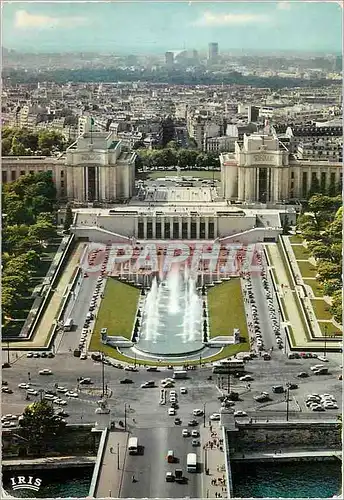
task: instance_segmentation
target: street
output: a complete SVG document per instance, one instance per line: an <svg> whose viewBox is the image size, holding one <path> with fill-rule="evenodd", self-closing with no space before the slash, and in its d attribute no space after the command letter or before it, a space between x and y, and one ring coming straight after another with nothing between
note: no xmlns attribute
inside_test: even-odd
<svg viewBox="0 0 344 500"><path fill-rule="evenodd" d="M139 445L143 447L142 454L137 456L127 454L125 465L121 494L121 498L183 498L188 496L192 498L201 497L202 458L200 448L191 447L191 438L182 438L182 426L170 427L166 426L147 429L138 429L132 435L138 436ZM187 453L197 452L199 463L199 473L186 473L186 461ZM175 482L166 482L166 472L174 472L176 468L183 470L183 474L187 480L183 485ZM177 461L173 465L167 462L167 454L168 450L173 450ZM131 481L134 475L135 482Z"/></svg>

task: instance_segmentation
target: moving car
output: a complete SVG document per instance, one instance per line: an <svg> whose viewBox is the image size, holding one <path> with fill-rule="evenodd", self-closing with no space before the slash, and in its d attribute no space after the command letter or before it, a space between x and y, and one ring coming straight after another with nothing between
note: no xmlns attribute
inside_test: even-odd
<svg viewBox="0 0 344 500"><path fill-rule="evenodd" d="M133 382L133 380L126 378L121 380L120 379L120 384L132 384Z"/></svg>
<svg viewBox="0 0 344 500"><path fill-rule="evenodd" d="M41 375L52 375L52 371L50 369L46 368L47 369L40 370L39 373Z"/></svg>
<svg viewBox="0 0 344 500"><path fill-rule="evenodd" d="M248 414L244 411L239 410L235 412L234 413L234 417L246 417L247 415Z"/></svg>
<svg viewBox="0 0 344 500"><path fill-rule="evenodd" d="M221 418L221 414L219 413L215 413L210 416L210 420L215 421L220 421Z"/></svg>

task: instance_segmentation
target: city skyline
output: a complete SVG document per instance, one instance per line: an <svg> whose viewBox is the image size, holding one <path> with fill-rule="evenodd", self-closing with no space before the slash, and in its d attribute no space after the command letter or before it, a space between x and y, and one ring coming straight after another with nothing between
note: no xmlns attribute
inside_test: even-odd
<svg viewBox="0 0 344 500"><path fill-rule="evenodd" d="M43 2L31 3L23 2L3 4L3 46L9 49L31 52L64 52L81 51L125 53L162 53L167 50L190 49L207 50L208 42L218 42L220 51L247 51L340 53L342 48L342 11L337 3L262 2L241 3L237 2L214 3L196 2L147 2L142 0L133 2L97 3L71 3L63 2L49 3Z"/></svg>

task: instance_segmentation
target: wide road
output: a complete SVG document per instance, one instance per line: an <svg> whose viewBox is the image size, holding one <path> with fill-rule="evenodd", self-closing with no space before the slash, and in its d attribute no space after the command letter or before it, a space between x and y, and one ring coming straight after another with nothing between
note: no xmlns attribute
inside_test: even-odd
<svg viewBox="0 0 344 500"><path fill-rule="evenodd" d="M121 498L181 498L185 497L198 498L202 497L201 479L202 477L202 464L199 464L199 473L187 473L186 468L186 458L188 453L196 451L201 463L201 455L200 448L193 448L191 444L191 438L182 438L182 427L175 427L163 427L144 429L137 429L134 436L138 437L139 443L143 448L142 454L135 456L127 454L125 465L121 494ZM166 482L166 472L174 472L177 467L183 470L183 474L187 479L184 485L174 482ZM173 464L169 464L166 458L168 450L173 450L177 461ZM132 477L134 475L136 482L133 483Z"/></svg>
<svg viewBox="0 0 344 500"><path fill-rule="evenodd" d="M69 303L64 314L64 322L70 317L73 318L75 326L73 330L69 332L64 332L61 342L56 341L57 352L65 353L75 349L78 347L81 333L86 317L98 277L96 273L92 274L88 277L84 277L82 272L80 272L80 276L74 290L74 295L70 298Z"/></svg>

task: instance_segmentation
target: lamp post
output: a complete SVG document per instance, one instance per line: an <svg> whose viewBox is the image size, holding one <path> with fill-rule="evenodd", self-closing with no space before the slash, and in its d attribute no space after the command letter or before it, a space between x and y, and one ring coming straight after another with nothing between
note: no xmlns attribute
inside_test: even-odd
<svg viewBox="0 0 344 500"><path fill-rule="evenodd" d="M8 340L7 343L7 363L10 364L10 345Z"/></svg>
<svg viewBox="0 0 344 500"><path fill-rule="evenodd" d="M326 357L326 350L327 344L326 346L327 334L327 326L325 323L324 332L324 357Z"/></svg>
<svg viewBox="0 0 344 500"><path fill-rule="evenodd" d="M110 453L114 455L118 454L117 455L117 470L120 470L120 443L117 443L117 453L113 450L113 447L110 447Z"/></svg>
<svg viewBox="0 0 344 500"><path fill-rule="evenodd" d="M102 385L102 396L104 399L105 391L105 370L104 357L104 353L102 353Z"/></svg>
<svg viewBox="0 0 344 500"><path fill-rule="evenodd" d="M127 403L124 403L124 427L126 431L127 428Z"/></svg>
<svg viewBox="0 0 344 500"><path fill-rule="evenodd" d="M285 385L287 386L286 393L286 421L290 420L289 419L289 394L290 388L290 384L289 382Z"/></svg>
<svg viewBox="0 0 344 500"><path fill-rule="evenodd" d="M206 403L207 402L203 403L203 425L205 429L206 426Z"/></svg>

